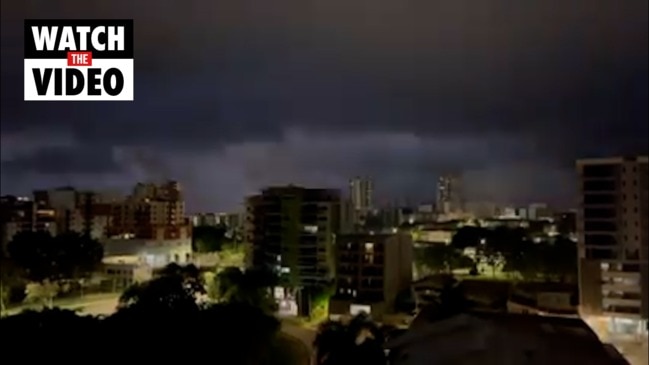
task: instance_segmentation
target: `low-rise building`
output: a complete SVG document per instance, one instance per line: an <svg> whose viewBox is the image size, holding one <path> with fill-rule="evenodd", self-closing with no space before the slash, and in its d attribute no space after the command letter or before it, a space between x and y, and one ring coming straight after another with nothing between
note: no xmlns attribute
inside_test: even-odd
<svg viewBox="0 0 649 365"><path fill-rule="evenodd" d="M192 263L192 252L191 239L187 238L186 239L164 240L124 239L108 239L103 241L104 247L104 256L108 258L112 256L134 256L138 258L153 269L161 268L171 263L184 264Z"/></svg>
<svg viewBox="0 0 649 365"><path fill-rule="evenodd" d="M336 292L330 301L329 312L331 318L336 318L353 315L363 311L371 315L378 320L385 314L394 313L397 295L402 291L408 290L412 279L412 240L409 234L402 233L392 234L350 234L337 237L335 254L336 268Z"/></svg>
<svg viewBox="0 0 649 365"><path fill-rule="evenodd" d="M447 245L451 243L456 230L452 229L425 229L418 231L414 234L415 238L415 245L439 244L443 244Z"/></svg>
<svg viewBox="0 0 649 365"><path fill-rule="evenodd" d="M146 281L152 278L153 272L152 268L149 266L138 256L125 255L123 256L114 256L103 258L103 273L108 285L111 286L113 291L123 290L133 284Z"/></svg>

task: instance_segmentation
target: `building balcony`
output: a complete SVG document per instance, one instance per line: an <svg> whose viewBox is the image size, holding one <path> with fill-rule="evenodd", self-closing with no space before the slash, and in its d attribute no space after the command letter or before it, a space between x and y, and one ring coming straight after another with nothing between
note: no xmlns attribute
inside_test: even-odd
<svg viewBox="0 0 649 365"><path fill-rule="evenodd" d="M603 307L630 307L637 308L638 314L640 311L641 303L641 299L633 299L613 298L607 297L602 299L602 303Z"/></svg>
<svg viewBox="0 0 649 365"><path fill-rule="evenodd" d="M639 308L637 313L614 311L606 310L602 311L602 315L607 317L622 318L637 319L641 319L642 317L640 313L640 309Z"/></svg>
<svg viewBox="0 0 649 365"><path fill-rule="evenodd" d="M640 285L627 284L619 283L607 283L602 285L602 291L615 291L629 293L641 293L641 289Z"/></svg>
<svg viewBox="0 0 649 365"><path fill-rule="evenodd" d="M639 282L640 276L640 272L634 272L614 271L603 271L602 274L602 278L605 282L608 279L620 278L625 279L637 279Z"/></svg>

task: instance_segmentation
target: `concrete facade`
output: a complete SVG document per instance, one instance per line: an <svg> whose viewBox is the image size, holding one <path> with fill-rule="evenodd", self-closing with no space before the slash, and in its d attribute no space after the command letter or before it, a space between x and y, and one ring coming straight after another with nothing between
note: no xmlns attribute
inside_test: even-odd
<svg viewBox="0 0 649 365"><path fill-rule="evenodd" d="M577 216L579 259L580 313L585 316L608 318L609 331L624 334L629 331L647 337L648 298L649 282L647 273L649 253L649 236L647 228L649 223L648 158L644 156L631 158L614 158L579 160L577 164L580 186L580 204ZM620 326L623 321L629 325Z"/></svg>
<svg viewBox="0 0 649 365"><path fill-rule="evenodd" d="M166 240L125 239L109 239L103 240L105 257L118 256L136 256L147 265L154 269L161 268L171 263L184 264L192 263L192 252L191 239L187 238L186 239Z"/></svg>
<svg viewBox="0 0 649 365"><path fill-rule="evenodd" d="M399 293L404 290L408 290L412 281L412 242L411 235L406 233L397 233L393 234L350 234L337 237L336 248L336 292L330 303L330 315L345 315L352 314L354 305L362 305L367 306L372 309L371 315L377 319L387 313L393 313L395 309L395 302Z"/></svg>

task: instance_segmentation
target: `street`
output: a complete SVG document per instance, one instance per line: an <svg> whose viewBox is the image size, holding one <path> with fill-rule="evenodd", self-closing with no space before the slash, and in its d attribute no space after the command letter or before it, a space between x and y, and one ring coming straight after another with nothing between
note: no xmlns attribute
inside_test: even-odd
<svg viewBox="0 0 649 365"><path fill-rule="evenodd" d="M67 300L55 301L54 306L59 308L73 310L79 310L82 314L101 315L111 315L116 309L119 297L119 294L92 294L83 297ZM35 309L39 308L38 306L28 305L7 309L7 315L13 315L27 309Z"/></svg>
<svg viewBox="0 0 649 365"><path fill-rule="evenodd" d="M300 326L286 321L282 321L282 326L281 331L286 334L290 336L299 340L305 347L308 351L310 355L312 364L313 360L313 344L316 335L316 331L312 329L301 327Z"/></svg>
<svg viewBox="0 0 649 365"><path fill-rule="evenodd" d="M110 298L96 299L85 300L78 303L62 306L60 307L64 309L79 310L82 314L99 315L109 315L115 312L118 302L119 296L114 296L116 297Z"/></svg>

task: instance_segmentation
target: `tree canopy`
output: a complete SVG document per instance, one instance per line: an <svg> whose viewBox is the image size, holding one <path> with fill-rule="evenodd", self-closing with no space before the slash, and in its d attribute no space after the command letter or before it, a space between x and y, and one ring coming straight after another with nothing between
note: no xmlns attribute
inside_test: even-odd
<svg viewBox="0 0 649 365"><path fill-rule="evenodd" d="M48 232L38 232L26 231L16 234L8 246L9 255L16 264L23 269L27 279L39 282L44 280L77 279L88 277L101 263L103 256L103 246L97 241L86 236L71 232L52 237Z"/></svg>
<svg viewBox="0 0 649 365"><path fill-rule="evenodd" d="M205 289L198 269L192 265L182 267L176 264L170 264L156 277L146 282L135 284L126 289L119 299L119 307L137 312L156 312L154 313L174 311L193 312L200 310L199 298L200 300L200 295L205 294Z"/></svg>
<svg viewBox="0 0 649 365"><path fill-rule="evenodd" d="M521 243L522 247L516 254L509 257L503 269L509 272L518 272L524 279L531 280L535 280L539 279L565 282L576 278L577 272L577 243L565 237L560 236L551 241L546 241L537 243L527 242Z"/></svg>
<svg viewBox="0 0 649 365"><path fill-rule="evenodd" d="M459 229L455 233L452 238L451 245L457 249L462 250L468 247L478 247L482 239L486 238L486 232L487 232L484 228L473 226L464 226Z"/></svg>
<svg viewBox="0 0 649 365"><path fill-rule="evenodd" d="M458 249L451 245L439 244L430 244L425 246L416 248L414 252L416 264L435 273L447 272L451 272L456 269L471 268L474 264L473 260L466 256Z"/></svg>
<svg viewBox="0 0 649 365"><path fill-rule="evenodd" d="M11 334L3 343L3 355L32 361L69 361L75 350L64 350L74 348L83 353L101 354L102 361L112 361L123 362L125 357L131 360L166 363L171 359L178 358L185 362L205 361L205 351L209 350L219 355L216 362L231 365L301 365L301 363L287 363L286 359L297 358L286 355L285 338L280 338L280 322L261 308L240 301L222 302L217 304L203 303L198 298L204 289L199 271L191 265L182 267L174 264L168 266L152 280L132 287L122 296L117 312L105 318L82 316L75 312L56 309L47 309L39 312L29 311L1 319L0 326ZM252 282L267 284L255 273L241 274ZM40 351L24 352L25 339ZM65 337L60 334L65 328Z"/></svg>
<svg viewBox="0 0 649 365"><path fill-rule="evenodd" d="M3 330L12 335L3 340L3 356L23 359L28 362L53 361L70 361L78 350L78 356L85 354L99 354L102 361L119 362L124 360L166 363L171 359L179 358L184 362L197 362L205 360L207 350L219 355L216 362L231 365L274 365L272 349L280 330L279 322L273 317L265 314L257 308L242 305L219 304L209 306L196 311L178 307L164 313L155 311L137 311L125 308L106 318L80 315L72 311L56 309L29 311L3 318L0 322ZM25 351L25 341L38 350L39 351Z"/></svg>
<svg viewBox="0 0 649 365"><path fill-rule="evenodd" d="M216 289L213 293L214 299L221 302L244 304L260 308L266 312L273 312L277 309L275 301L272 294L271 289L278 284L277 276L264 270L252 269L243 271L236 267L227 267L218 273L214 278L214 285Z"/></svg>
<svg viewBox="0 0 649 365"><path fill-rule="evenodd" d="M222 225L215 226L198 226L193 228L192 235L193 250L200 253L221 251L225 244L231 243L231 241L226 235L228 231L227 227Z"/></svg>
<svg viewBox="0 0 649 365"><path fill-rule="evenodd" d="M526 280L536 280L540 279L565 281L575 277L577 265L577 256L576 243L565 236L560 236L539 241L533 240L529 231L523 228L511 228L503 226L490 229L479 227L466 226L459 229L453 237L451 246L460 249L475 247L478 259L490 265L494 270L498 265L506 272L517 273ZM446 261L443 254L437 253L429 253L428 256L433 256L427 261L441 265L440 261Z"/></svg>

